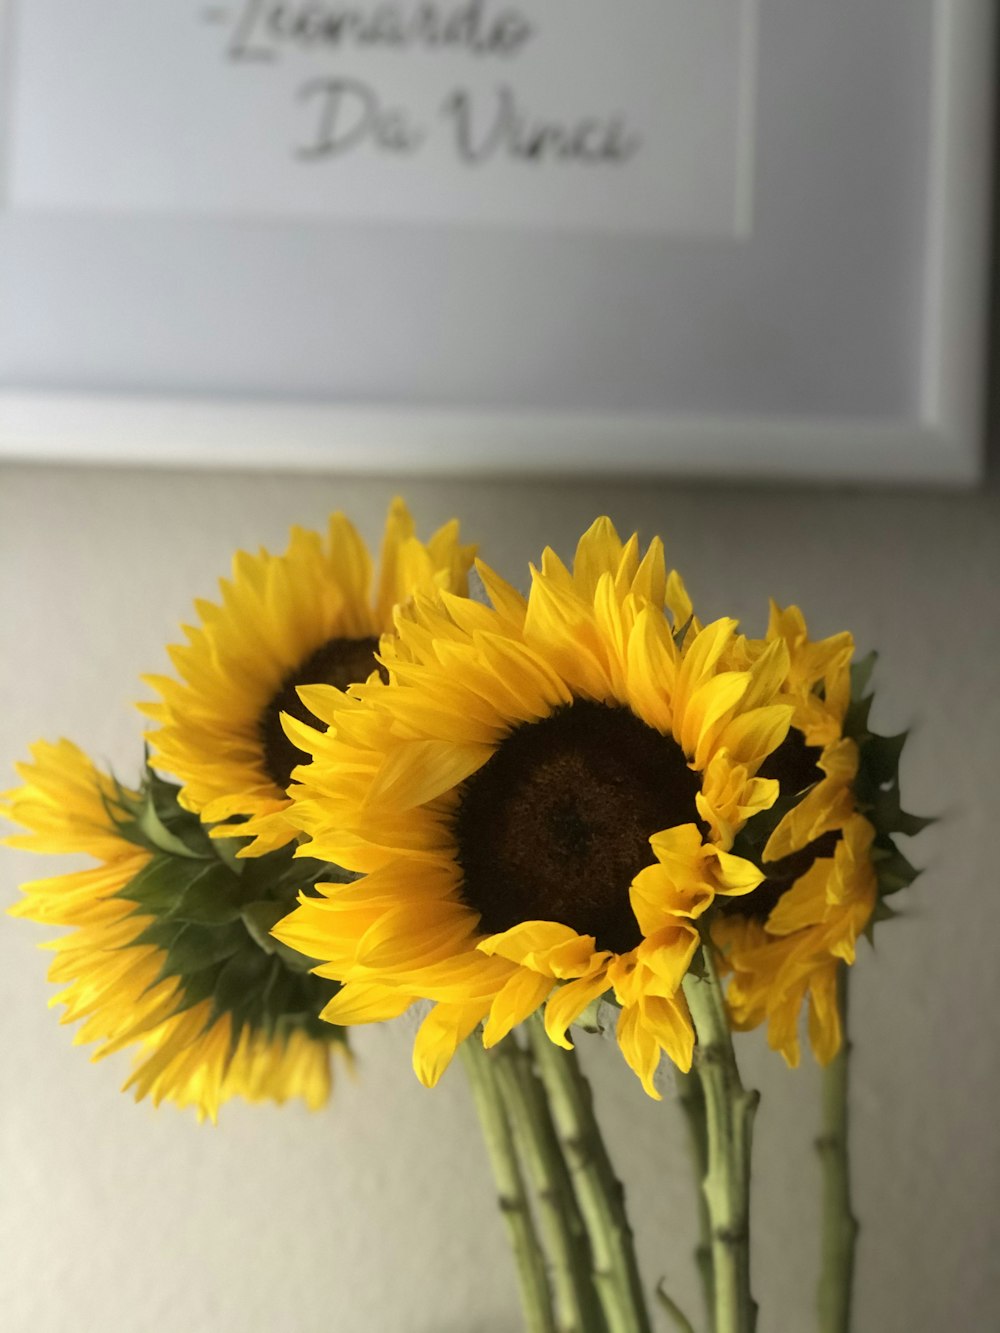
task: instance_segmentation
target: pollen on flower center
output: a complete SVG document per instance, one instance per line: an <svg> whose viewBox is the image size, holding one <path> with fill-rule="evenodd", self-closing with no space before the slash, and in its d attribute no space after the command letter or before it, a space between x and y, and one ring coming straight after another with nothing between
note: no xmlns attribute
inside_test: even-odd
<svg viewBox="0 0 1000 1333"><path fill-rule="evenodd" d="M259 726L267 775L282 791L288 787L293 769L309 757L288 739L281 725L280 715L283 711L308 724L316 725L316 720L299 698L297 688L303 685L325 683L344 689L353 684L365 681L377 665L374 656L380 640L374 636L359 638L330 638L284 678L262 713Z"/></svg>
<svg viewBox="0 0 1000 1333"><path fill-rule="evenodd" d="M698 821L695 798L699 783L678 743L645 724L628 709L579 700L536 723L520 725L506 737L490 760L462 785L454 828L463 875L462 897L481 917L480 932L498 933L526 920L556 921L595 938L597 948L624 954L638 945L642 937L630 904L629 889L634 876L653 861L649 836L670 827Z"/></svg>

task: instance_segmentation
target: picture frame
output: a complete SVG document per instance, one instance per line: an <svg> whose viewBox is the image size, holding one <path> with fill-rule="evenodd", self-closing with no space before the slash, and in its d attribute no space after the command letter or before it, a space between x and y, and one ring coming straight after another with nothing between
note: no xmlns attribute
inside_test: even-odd
<svg viewBox="0 0 1000 1333"><path fill-rule="evenodd" d="M300 216L26 207L16 189L31 97L21 68L24 3L0 7L0 56L8 94L0 110L0 457L35 460L475 474L587 473L967 486L980 480L983 464L997 28L993 0L849 0L823 16L790 0L739 0L742 54L753 66L738 103L744 156L755 176L749 217L726 237L545 226L329 219ZM68 0L44 0L55 19L67 12Z"/></svg>

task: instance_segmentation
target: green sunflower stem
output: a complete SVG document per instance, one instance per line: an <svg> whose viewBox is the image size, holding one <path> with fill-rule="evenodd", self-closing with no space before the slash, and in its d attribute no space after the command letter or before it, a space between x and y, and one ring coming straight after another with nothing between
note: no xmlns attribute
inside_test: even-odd
<svg viewBox="0 0 1000 1333"><path fill-rule="evenodd" d="M490 1058L475 1038L462 1043L460 1048L477 1111L496 1187L499 1206L515 1260L527 1333L557 1333L544 1257L539 1244L510 1127Z"/></svg>
<svg viewBox="0 0 1000 1333"><path fill-rule="evenodd" d="M588 1238L543 1087L534 1071L530 1054L511 1036L495 1047L494 1058L497 1081L532 1192L538 1204L539 1220L550 1261L557 1329L562 1333L604 1333L605 1325L592 1281Z"/></svg>
<svg viewBox="0 0 1000 1333"><path fill-rule="evenodd" d="M526 1024L539 1073L548 1096L552 1116L589 1236L594 1285L601 1303L608 1333L650 1333L651 1325L636 1258L633 1235L626 1212L624 1190L615 1173L595 1115L591 1090L574 1051L555 1046L548 1038L537 1014Z"/></svg>
<svg viewBox="0 0 1000 1333"><path fill-rule="evenodd" d="M751 1295L749 1237L752 1124L759 1096L743 1088L734 1052L722 990L709 945L701 950L704 968L702 977L690 973L683 982L697 1037L693 1066L704 1093L707 1139L707 1166L703 1187L709 1221L713 1278L714 1333L754 1333L757 1307Z"/></svg>
<svg viewBox="0 0 1000 1333"><path fill-rule="evenodd" d="M714 1281L711 1237L712 1231L707 1199L702 1185L708 1170L708 1129L705 1093L698 1075L694 1073L682 1074L677 1072L676 1079L680 1104L687 1122L692 1159L696 1175L699 1222L699 1237L695 1252L695 1259L701 1282L706 1315L711 1322L714 1317Z"/></svg>
<svg viewBox="0 0 1000 1333"><path fill-rule="evenodd" d="M820 1333L850 1333L854 1260L858 1223L852 1211L849 1163L849 1062L851 1046L848 1037L848 967L839 967L837 997L842 1029L842 1045L836 1057L822 1072L822 1129L816 1145L821 1161L823 1179L822 1260L818 1299Z"/></svg>

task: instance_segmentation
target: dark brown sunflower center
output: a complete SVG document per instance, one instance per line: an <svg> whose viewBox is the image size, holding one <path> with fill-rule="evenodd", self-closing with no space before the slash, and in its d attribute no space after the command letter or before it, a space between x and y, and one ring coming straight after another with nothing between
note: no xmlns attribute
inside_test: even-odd
<svg viewBox="0 0 1000 1333"><path fill-rule="evenodd" d="M821 747L807 746L802 732L793 728L779 747L769 755L759 769L759 777L779 780L781 797L794 796L819 781L824 775L817 765L822 752Z"/></svg>
<svg viewBox="0 0 1000 1333"><path fill-rule="evenodd" d="M763 864L768 875L751 894L719 898L716 905L723 914L741 916L751 920L765 921L781 897L818 859L831 856L840 837L839 831L822 836L799 851L781 860ZM822 748L808 746L802 733L793 728L785 740L764 762L759 771L759 777L779 780L780 788L779 799L796 796L820 780L824 776L818 765Z"/></svg>
<svg viewBox="0 0 1000 1333"><path fill-rule="evenodd" d="M283 790L288 787L293 769L308 759L308 755L293 744L285 734L279 716L284 712L315 727L317 721L298 697L297 688L302 685L324 683L343 689L352 684L365 681L376 666L374 655L378 647L378 637L353 638L334 638L329 640L286 676L264 710L259 723L266 772L275 785Z"/></svg>
<svg viewBox="0 0 1000 1333"><path fill-rule="evenodd" d="M785 892L812 867L818 859L831 857L841 837L840 830L835 830L822 836L798 851L780 860L764 863L767 876L750 894L730 897L721 896L715 900L722 914L740 916L764 923Z"/></svg>
<svg viewBox="0 0 1000 1333"><path fill-rule="evenodd" d="M648 726L627 709L579 701L538 722L516 727L482 768L464 783L454 822L466 904L481 914L480 931L498 933L526 920L557 921L596 939L597 947L624 954L638 944L642 937L629 901L629 887L637 872L655 860L648 841L652 834L675 825L698 821L695 799L698 783L677 743Z"/></svg>

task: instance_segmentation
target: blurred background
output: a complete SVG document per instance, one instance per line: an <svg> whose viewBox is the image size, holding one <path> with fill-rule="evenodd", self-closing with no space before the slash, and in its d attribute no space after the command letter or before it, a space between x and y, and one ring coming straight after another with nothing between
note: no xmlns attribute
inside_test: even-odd
<svg viewBox="0 0 1000 1333"><path fill-rule="evenodd" d="M0 761L6 774L36 738L68 736L128 780L140 766L139 673L160 671L196 596L211 597L236 548L283 550L290 524L319 528L339 508L376 544L390 497L404 494L424 534L455 514L486 560L517 584L546 544L567 556L597 513L645 539L660 533L705 617L726 613L761 631L769 599L800 604L816 637L850 627L862 652L879 649L873 722L882 733L913 727L901 779L908 808L945 817L907 849L926 871L854 972L853 1171L859 1220L857 1333L979 1332L1000 1326L1000 1153L995 1110L1000 1091L1000 903L993 845L1000 717L1000 486L987 423L987 210L994 138L985 73L995 58L985 4L854 0L822 16L781 0L717 7L690 33L680 8L628 1L620 25L626 54L651 22L742 88L706 144L691 108L658 169L611 205L605 183L572 198L540 186L533 203L510 204L516 174L472 195L443 158L393 194L357 157L362 206L287 176L291 107L317 55L287 44L255 64L236 49L252 7L185 7L184 27L157 4L140 20L125 4L39 2L0 10L10 80L0 254ZM0 1300L4 1327L17 1331L503 1333L519 1327L517 1292L467 1089L457 1067L430 1093L412 1077L407 1022L357 1031L358 1077L342 1077L326 1112L226 1105L218 1129L120 1095L127 1059L91 1065L50 1010L42 928L8 922L0 931ZM738 1041L745 1081L763 1094L755 1132L754 1273L762 1333L799 1333L812 1327L818 1216L814 1063L790 1072L754 1033ZM679 1108L649 1102L610 1043L580 1043L627 1192L648 1286L663 1278L684 1309L700 1308L693 1260L695 1195ZM593 85L595 28L580 25L577 86L524 46L525 94L572 107ZM170 70L215 91L198 117L161 124ZM621 54L614 93L654 127L663 107ZM0 877L4 905L48 864L5 849ZM255 158L241 129L270 96ZM719 176L697 172L713 142L730 148ZM144 133L157 148L132 178ZM218 152L242 143L227 179Z"/></svg>

